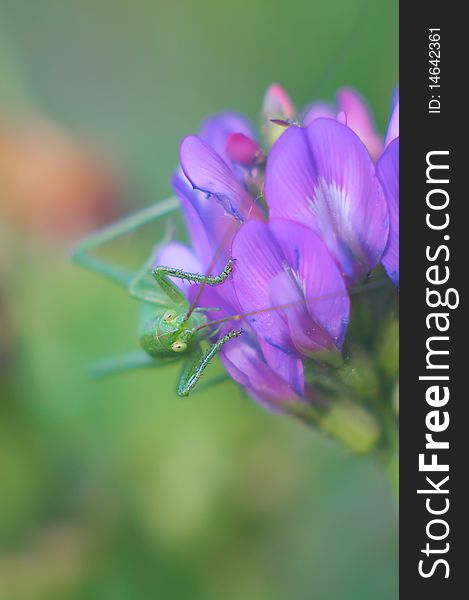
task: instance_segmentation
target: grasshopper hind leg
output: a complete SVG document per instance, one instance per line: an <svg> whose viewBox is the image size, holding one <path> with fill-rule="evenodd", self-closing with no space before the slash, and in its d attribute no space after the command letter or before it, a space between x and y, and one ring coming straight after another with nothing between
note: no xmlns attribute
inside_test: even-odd
<svg viewBox="0 0 469 600"><path fill-rule="evenodd" d="M174 361L170 358L164 359L158 359L151 357L143 351L136 351L130 353L104 358L97 361L90 367L90 373L93 378L102 378L134 370L149 368L153 368L161 366L165 366Z"/></svg>
<svg viewBox="0 0 469 600"><path fill-rule="evenodd" d="M114 240L164 216L178 209L180 204L177 198L172 197L133 214L93 234L78 244L72 253L72 261L113 281L120 286L127 290L135 276L132 272L106 262L94 256L90 252L109 242Z"/></svg>

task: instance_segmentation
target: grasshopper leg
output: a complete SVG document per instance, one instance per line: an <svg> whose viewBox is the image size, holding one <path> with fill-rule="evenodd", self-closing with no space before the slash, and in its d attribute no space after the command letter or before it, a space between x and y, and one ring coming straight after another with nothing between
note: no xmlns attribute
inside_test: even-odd
<svg viewBox="0 0 469 600"><path fill-rule="evenodd" d="M212 359L219 351L223 345L231 340L236 338L243 333L243 330L232 330L215 342L204 354L200 349L194 356L188 359L183 369L178 386L177 392L179 396L188 396L195 386L206 368Z"/></svg>
<svg viewBox="0 0 469 600"><path fill-rule="evenodd" d="M107 227L85 239L76 247L72 253L72 260L76 263L86 268L96 272L110 279L127 290L135 275L129 271L105 262L91 255L90 251L94 250L102 245L160 218L165 215L179 208L179 202L177 198L172 197L142 210L123 219Z"/></svg>
<svg viewBox="0 0 469 600"><path fill-rule="evenodd" d="M155 280L151 277L153 258L151 255L142 268L138 270L128 283L128 292L130 296L141 301L154 304L168 305L168 299L179 311L187 310L188 304L185 295L168 278L158 281L155 287Z"/></svg>
<svg viewBox="0 0 469 600"><path fill-rule="evenodd" d="M209 285L218 285L224 282L228 277L232 271L233 267L233 260L230 259L221 273L216 276L210 276L187 272L180 269L163 266L157 267L151 272L158 283L169 276L197 283L205 283Z"/></svg>
<svg viewBox="0 0 469 600"><path fill-rule="evenodd" d="M135 369L150 368L167 365L174 360L173 358L159 359L151 357L143 351L136 351L125 354L101 359L95 362L91 368L91 375L95 378L100 378L109 376Z"/></svg>

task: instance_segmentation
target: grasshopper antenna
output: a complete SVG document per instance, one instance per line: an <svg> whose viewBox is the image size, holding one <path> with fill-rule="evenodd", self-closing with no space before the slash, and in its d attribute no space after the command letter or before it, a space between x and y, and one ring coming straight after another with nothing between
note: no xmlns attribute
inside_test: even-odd
<svg viewBox="0 0 469 600"><path fill-rule="evenodd" d="M216 326L231 321L238 321L244 318L255 315L279 310L283 310L304 304L309 304L315 302L328 300L344 296L344 291L333 292L319 296L307 298L281 305L275 305L238 314L211 321L204 324L195 329L195 332L211 326ZM384 278L373 282L352 287L348 291L348 295L357 295L368 291L372 291L390 285L389 280Z"/></svg>

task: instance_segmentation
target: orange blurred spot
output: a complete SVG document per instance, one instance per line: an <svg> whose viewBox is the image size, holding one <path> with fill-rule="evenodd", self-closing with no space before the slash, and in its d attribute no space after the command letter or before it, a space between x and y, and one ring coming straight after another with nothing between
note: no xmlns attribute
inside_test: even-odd
<svg viewBox="0 0 469 600"><path fill-rule="evenodd" d="M28 117L11 123L0 122L0 218L6 219L24 231L58 239L73 239L111 220L120 212L122 189L116 171L104 157L73 138L55 124L40 117Z"/></svg>

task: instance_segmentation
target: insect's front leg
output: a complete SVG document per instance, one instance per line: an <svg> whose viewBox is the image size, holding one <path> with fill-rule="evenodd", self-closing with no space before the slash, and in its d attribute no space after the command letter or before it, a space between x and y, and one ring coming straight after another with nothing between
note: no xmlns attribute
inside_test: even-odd
<svg viewBox="0 0 469 600"><path fill-rule="evenodd" d="M191 273L180 269L163 266L159 266L154 269L152 273L158 283L159 283L169 276L197 283L205 283L209 285L218 285L224 282L232 272L233 266L233 260L230 259L221 273L216 276L204 275L196 273Z"/></svg>
<svg viewBox="0 0 469 600"><path fill-rule="evenodd" d="M211 346L204 354L200 348L193 357L189 357L183 370L179 382L177 392L179 396L188 396L199 380L203 372L213 358L218 352L224 344L236 338L242 334L244 330L231 330Z"/></svg>

